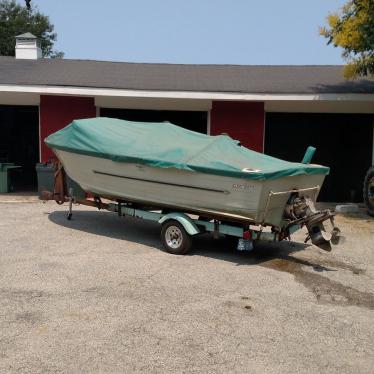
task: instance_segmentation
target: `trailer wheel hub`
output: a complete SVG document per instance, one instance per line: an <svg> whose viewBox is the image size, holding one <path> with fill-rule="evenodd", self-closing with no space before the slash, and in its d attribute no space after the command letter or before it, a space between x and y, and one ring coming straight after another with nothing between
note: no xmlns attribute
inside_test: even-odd
<svg viewBox="0 0 374 374"><path fill-rule="evenodd" d="M165 233L165 238L167 243L169 247L174 248L174 249L180 247L181 243L182 243L183 237L181 230L177 227L175 226L171 226L169 227L168 227Z"/></svg>

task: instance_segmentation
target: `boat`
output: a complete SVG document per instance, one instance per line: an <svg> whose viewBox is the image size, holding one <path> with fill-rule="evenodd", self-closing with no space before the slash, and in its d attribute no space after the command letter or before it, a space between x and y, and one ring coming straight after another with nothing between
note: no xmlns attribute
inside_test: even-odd
<svg viewBox="0 0 374 374"><path fill-rule="evenodd" d="M88 119L76 120L66 127L47 137L45 142L54 152L62 164L67 175L79 184L85 192L117 201L128 202L142 206L149 206L196 214L202 217L218 217L222 220L244 222L254 225L269 226L276 230L281 230L292 222L299 220L303 225L314 216L313 227L318 227L316 235L312 232L312 241L321 236L322 222L333 217L329 211L322 214L315 209L314 205L325 177L330 172L328 167L308 163L311 157L307 155L304 162L298 163L285 161L245 148L237 141L226 135L211 136L190 131L166 122L155 123L127 121L100 117Z"/></svg>

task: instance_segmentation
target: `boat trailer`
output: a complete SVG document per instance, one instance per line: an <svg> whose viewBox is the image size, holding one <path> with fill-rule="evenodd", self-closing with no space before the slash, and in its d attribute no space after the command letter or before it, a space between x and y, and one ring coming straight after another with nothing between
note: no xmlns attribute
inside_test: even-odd
<svg viewBox="0 0 374 374"><path fill-rule="evenodd" d="M166 251L173 254L185 254L191 249L193 236L205 233L211 233L215 239L225 236L233 237L238 239L237 246L238 251L252 251L255 243L261 241L275 242L285 240L291 240L291 235L305 226L308 232L305 242L309 241L327 251L331 251L331 244L338 244L340 236L340 231L334 224L334 213L329 210L317 211L312 200L299 195L307 190L314 190L317 195L319 186L307 189L278 192L269 192L267 207L273 196L289 193L290 197L287 203L284 214L285 226L281 227L269 226L265 224L266 220L267 208L264 213L263 222L259 224L246 220L233 218L218 214L210 215L206 213L173 211L171 207L146 207L133 202L125 201L109 197L86 194L83 190L78 192L67 185L66 174L61 163L58 160L55 164L55 172L54 191L42 191L42 200L55 200L57 204L68 203L67 219L72 220L74 203L114 212L120 217L130 217L158 222L161 226L161 240ZM325 229L323 223L328 220L332 224L332 230L329 234Z"/></svg>

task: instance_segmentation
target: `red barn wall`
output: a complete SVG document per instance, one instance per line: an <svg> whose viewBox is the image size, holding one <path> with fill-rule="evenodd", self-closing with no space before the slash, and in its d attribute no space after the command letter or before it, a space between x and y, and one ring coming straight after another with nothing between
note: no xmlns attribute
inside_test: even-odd
<svg viewBox="0 0 374 374"><path fill-rule="evenodd" d="M41 155L41 162L46 162L53 156L53 152L45 145L44 140L47 136L71 123L74 119L78 119L94 117L96 116L96 110L94 100L94 98L86 97L58 96L52 96L42 95L40 98L40 133Z"/></svg>
<svg viewBox="0 0 374 374"><path fill-rule="evenodd" d="M265 111L263 102L243 102L221 101L213 101L212 106L210 120L210 135L218 135L222 133L226 133L232 138L240 141L242 145L256 151L263 152L264 136Z"/></svg>

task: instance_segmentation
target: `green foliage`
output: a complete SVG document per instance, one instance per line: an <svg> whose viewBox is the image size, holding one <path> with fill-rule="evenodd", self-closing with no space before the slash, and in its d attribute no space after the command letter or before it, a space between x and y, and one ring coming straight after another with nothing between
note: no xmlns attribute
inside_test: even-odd
<svg viewBox="0 0 374 374"><path fill-rule="evenodd" d="M15 36L24 33L29 32L38 37L41 43L42 54L46 57L55 57L59 58L63 57L63 52L53 51L53 46L57 36L54 31L54 27L50 22L48 16L41 13L35 8L28 9L24 6L17 4L15 0L0 0L0 55L11 56L15 56Z"/></svg>
<svg viewBox="0 0 374 374"><path fill-rule="evenodd" d="M348 63L345 68L344 75L348 78L353 78L359 76L365 76L374 75L374 0L349 0L342 8L339 12L332 13L327 17L328 27L320 28L320 34L328 39L328 44L343 48L342 56Z"/></svg>

